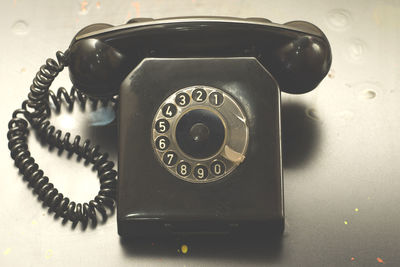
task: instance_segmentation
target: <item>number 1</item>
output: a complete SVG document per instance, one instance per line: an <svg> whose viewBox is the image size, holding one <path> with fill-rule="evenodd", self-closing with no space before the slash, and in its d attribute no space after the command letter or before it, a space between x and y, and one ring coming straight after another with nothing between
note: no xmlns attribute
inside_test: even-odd
<svg viewBox="0 0 400 267"><path fill-rule="evenodd" d="M215 104L215 105L219 105L218 101L219 99L217 94L214 94Z"/></svg>

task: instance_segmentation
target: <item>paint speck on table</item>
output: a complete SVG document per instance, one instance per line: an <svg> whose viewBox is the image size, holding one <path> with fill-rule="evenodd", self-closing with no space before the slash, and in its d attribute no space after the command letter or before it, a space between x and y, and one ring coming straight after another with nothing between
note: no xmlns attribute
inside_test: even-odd
<svg viewBox="0 0 400 267"><path fill-rule="evenodd" d="M351 261L355 261L355 258L353 257L350 258Z"/></svg>
<svg viewBox="0 0 400 267"><path fill-rule="evenodd" d="M328 77L332 79L335 78L335 70L333 69L331 69L328 74Z"/></svg>
<svg viewBox="0 0 400 267"><path fill-rule="evenodd" d="M188 246L186 244L182 244L184 245L181 245L181 249L180 249L183 254L186 254L188 251Z"/></svg>
<svg viewBox="0 0 400 267"><path fill-rule="evenodd" d="M132 18L132 14L130 10L129 10L125 19L126 20L128 20Z"/></svg>
<svg viewBox="0 0 400 267"><path fill-rule="evenodd" d="M3 253L5 255L6 255L10 254L11 250L11 248L8 248L4 250Z"/></svg>
<svg viewBox="0 0 400 267"><path fill-rule="evenodd" d="M135 9L135 15L136 17L140 17L140 3L138 2L132 2L131 4Z"/></svg>
<svg viewBox="0 0 400 267"><path fill-rule="evenodd" d="M354 211L357 212L360 210L357 208L355 208Z"/></svg>
<svg viewBox="0 0 400 267"><path fill-rule="evenodd" d="M99 8L101 7L101 4L98 0L96 3L96 7Z"/></svg>
<svg viewBox="0 0 400 267"><path fill-rule="evenodd" d="M32 225L36 225L37 223L37 221L36 220L32 220L31 224L32 222Z"/></svg>
<svg viewBox="0 0 400 267"><path fill-rule="evenodd" d="M53 253L54 252L50 249L48 249L45 254L45 258L48 259L50 259L52 257Z"/></svg>
<svg viewBox="0 0 400 267"><path fill-rule="evenodd" d="M376 258L378 262L384 264L385 263L382 258L378 257Z"/></svg>
<svg viewBox="0 0 400 267"><path fill-rule="evenodd" d="M86 14L88 10L87 7L89 3L87 1L83 0L80 4L80 11L82 14Z"/></svg>
<svg viewBox="0 0 400 267"><path fill-rule="evenodd" d="M348 225L348 221L346 219L344 222L345 225Z"/></svg>

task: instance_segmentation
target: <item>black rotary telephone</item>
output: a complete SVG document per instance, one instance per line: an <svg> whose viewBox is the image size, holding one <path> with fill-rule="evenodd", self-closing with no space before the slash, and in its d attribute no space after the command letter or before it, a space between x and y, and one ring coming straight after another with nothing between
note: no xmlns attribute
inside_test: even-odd
<svg viewBox="0 0 400 267"><path fill-rule="evenodd" d="M315 88L328 72L331 64L331 52L329 42L320 29L308 22L295 21L280 25L261 18L195 17L156 19L135 19L122 26L103 24L90 25L80 31L65 52L57 52L57 61L49 58L35 76L27 100L13 113L7 134L12 157L24 178L55 215L85 226L90 221L96 223L99 214L107 218L107 208L112 210L117 202L118 233L122 236L139 236L212 233L262 234L282 232L284 227L280 112L280 91L296 94L305 93ZM27 144L28 124L51 146L73 153L93 164L98 173L101 185L98 195L88 203L75 203L59 192L49 181L30 154ZM87 140L81 143L81 137L62 132L51 125L48 119L53 108L59 111L63 100L71 109L76 99L83 104L88 101L113 101L118 107L118 133L119 137L118 176L106 154ZM48 89L56 77L68 65L73 86L70 93L61 87L56 93Z"/></svg>

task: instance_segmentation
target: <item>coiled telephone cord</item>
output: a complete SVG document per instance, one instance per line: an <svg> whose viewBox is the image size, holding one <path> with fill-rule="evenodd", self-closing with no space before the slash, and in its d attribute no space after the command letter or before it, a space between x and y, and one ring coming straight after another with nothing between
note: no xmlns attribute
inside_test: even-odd
<svg viewBox="0 0 400 267"><path fill-rule="evenodd" d="M90 145L90 140L85 140L81 145L81 136L76 135L71 143L71 135L68 131L63 135L62 131L55 128L48 119L51 112L50 101L54 104L56 110L60 111L63 100L71 110L76 100L84 106L89 98L72 88L69 94L65 88L59 88L56 94L49 88L56 77L68 64L69 49L63 53L59 51L56 53L57 61L49 58L37 73L30 88L28 99L23 102L21 108L14 111L8 125L8 146L16 165L29 185L49 209L58 217L62 217L64 222L68 220L72 221L75 225L80 222L86 225L90 219L95 225L97 221L97 211L101 214L104 222L107 218L107 208L114 211L115 205L117 172L114 168L114 163L108 160L108 153L100 153L100 146ZM75 203L58 191L45 175L43 171L35 161L28 148L27 139L29 131L28 122L44 141L60 150L76 154L87 162L92 163L94 168L97 172L100 182L100 189L97 195L88 203Z"/></svg>

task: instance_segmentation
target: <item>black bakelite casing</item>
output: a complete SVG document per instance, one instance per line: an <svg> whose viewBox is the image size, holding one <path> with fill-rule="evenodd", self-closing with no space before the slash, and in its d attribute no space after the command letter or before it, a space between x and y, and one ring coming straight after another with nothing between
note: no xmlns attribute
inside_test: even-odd
<svg viewBox="0 0 400 267"><path fill-rule="evenodd" d="M127 76L122 84L120 92L119 123L119 176L117 201L118 205L118 231L121 236L157 236L181 234L224 234L228 233L245 234L280 234L284 227L280 127L280 93L277 83L268 71L254 58L196 59L164 59L150 58L145 60ZM245 160L229 175L218 181L204 184L191 183L177 178L164 169L158 161L153 150L151 140L152 121L159 106L168 96L177 90L194 85L205 85L218 88L230 94L241 106L248 120L249 134L249 145Z"/></svg>

